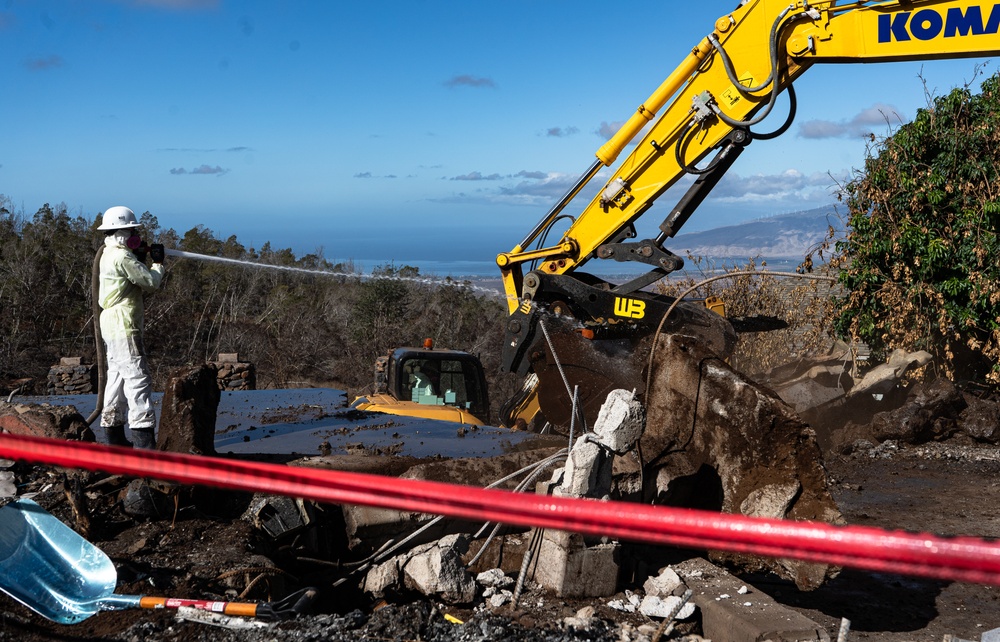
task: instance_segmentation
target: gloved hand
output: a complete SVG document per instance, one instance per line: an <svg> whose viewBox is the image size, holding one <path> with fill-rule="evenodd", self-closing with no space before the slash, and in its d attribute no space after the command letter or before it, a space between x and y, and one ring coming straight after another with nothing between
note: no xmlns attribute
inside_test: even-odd
<svg viewBox="0 0 1000 642"><path fill-rule="evenodd" d="M150 249L150 248L145 241L142 241L140 245L132 250L133 253L141 264L146 262L147 253Z"/></svg>
<svg viewBox="0 0 1000 642"><path fill-rule="evenodd" d="M154 264L158 263L160 264L164 263L165 257L165 250L163 245L154 243L149 247L149 253L151 257Z"/></svg>

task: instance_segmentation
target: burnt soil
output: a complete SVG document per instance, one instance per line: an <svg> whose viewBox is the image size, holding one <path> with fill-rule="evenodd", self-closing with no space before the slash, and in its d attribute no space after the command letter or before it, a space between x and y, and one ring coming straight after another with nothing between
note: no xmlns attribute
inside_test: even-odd
<svg viewBox="0 0 1000 642"><path fill-rule="evenodd" d="M516 609L507 605L494 610L482 605L460 608L412 598L375 603L362 596L353 582L332 586L345 572L334 562L300 558L294 542L277 545L240 517L252 498L244 495L199 489L164 489L180 508L173 522L172 501L160 507L164 515L139 519L124 513L121 498L127 479L95 474L75 474L16 463L13 468L20 495L35 493L34 500L79 531L70 498L85 494L91 515L88 539L108 554L118 570L118 593L190 598L267 602L308 584L320 588L320 596L309 614L262 629L237 631L180 620L173 610L131 610L99 613L76 625L61 625L50 622L0 594L0 641L81 640L303 640L650 640L659 622L609 609L610 599L565 601L529 586ZM849 524L953 535L1000 536L1000 448L934 442L917 446L886 442L879 446L855 446L850 454L828 453L825 462L835 498ZM824 626L834 640L842 617L851 620L850 639L883 642L944 639L946 635L977 641L983 632L1000 627L1000 588L847 570L814 592L800 592L790 583L771 576L742 576L747 583ZM573 626L565 621L587 606L595 607L593 617ZM680 633L697 634L696 625Z"/></svg>

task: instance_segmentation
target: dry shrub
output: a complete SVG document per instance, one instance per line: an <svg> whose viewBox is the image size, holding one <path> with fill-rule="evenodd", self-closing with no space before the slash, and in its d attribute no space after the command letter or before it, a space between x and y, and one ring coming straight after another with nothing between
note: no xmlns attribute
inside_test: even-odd
<svg viewBox="0 0 1000 642"><path fill-rule="evenodd" d="M793 360L826 352L834 341L831 331L832 306L830 298L831 282L814 277L825 276L820 268L814 276L767 271L767 263L758 257L750 258L745 265L717 265L702 258L688 255L688 263L696 268L695 273L662 281L657 286L659 293L678 297L694 287L695 291L684 298L698 298L719 297L725 304L727 317L734 320L757 318L764 322L771 318L782 321L787 326L777 330L740 333L735 351L730 360L731 365L750 375L758 374Z"/></svg>

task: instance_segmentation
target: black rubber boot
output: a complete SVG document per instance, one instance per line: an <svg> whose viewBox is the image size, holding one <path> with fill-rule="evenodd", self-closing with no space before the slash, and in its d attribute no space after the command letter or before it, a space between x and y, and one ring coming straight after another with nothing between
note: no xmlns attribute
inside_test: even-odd
<svg viewBox="0 0 1000 642"><path fill-rule="evenodd" d="M155 429L150 428L146 429L130 429L134 447L141 449L156 449L156 442L154 430Z"/></svg>
<svg viewBox="0 0 1000 642"><path fill-rule="evenodd" d="M106 443L111 446L132 447L132 443L127 440L125 436L125 430L124 425L116 425L114 426L104 427L106 438Z"/></svg>

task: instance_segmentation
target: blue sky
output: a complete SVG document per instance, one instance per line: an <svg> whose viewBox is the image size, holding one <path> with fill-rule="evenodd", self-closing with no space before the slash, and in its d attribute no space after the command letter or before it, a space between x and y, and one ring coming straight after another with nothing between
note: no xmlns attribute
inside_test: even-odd
<svg viewBox="0 0 1000 642"><path fill-rule="evenodd" d="M89 218L118 203L157 215L162 225L182 232L201 223L223 238L235 234L245 245L289 247L301 254L321 249L328 259L485 260L512 248L592 162L598 146L642 103L736 0L665 1L635 5L577 0L432 1L0 0L0 76L5 91L0 122L0 192L30 216L47 201ZM797 84L800 111L792 129L778 140L755 142L683 230L694 231L833 203L836 180L864 162L865 132L888 133L884 113L908 121L927 101L918 73L939 94L973 79L976 60L813 67ZM639 226L654 230L673 201L668 193Z"/></svg>

